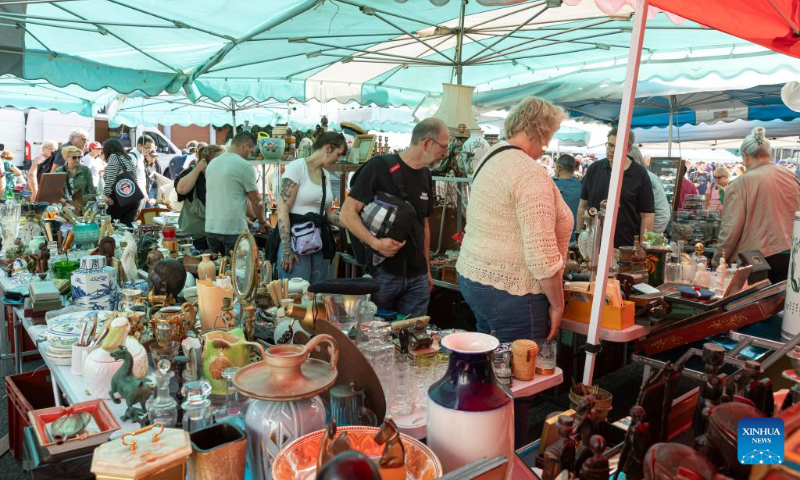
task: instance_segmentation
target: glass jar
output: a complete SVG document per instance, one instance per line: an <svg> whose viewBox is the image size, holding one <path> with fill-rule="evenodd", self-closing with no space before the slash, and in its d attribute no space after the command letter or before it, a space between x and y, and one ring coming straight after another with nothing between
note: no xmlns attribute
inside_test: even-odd
<svg viewBox="0 0 800 480"><path fill-rule="evenodd" d="M174 376L174 372L170 371L171 364L169 360L163 359L157 363L157 372L155 373L157 384L156 396L148 402L147 413L150 423L161 422L167 428L175 427L177 423L177 401L170 396L169 391L170 380Z"/></svg>
<svg viewBox="0 0 800 480"><path fill-rule="evenodd" d="M182 391L185 399L181 406L184 411L182 425L183 429L191 433L197 430L204 428L213 424L213 416L210 410L211 401L208 398L211 392L211 387L210 383L204 380L189 382L183 385Z"/></svg>

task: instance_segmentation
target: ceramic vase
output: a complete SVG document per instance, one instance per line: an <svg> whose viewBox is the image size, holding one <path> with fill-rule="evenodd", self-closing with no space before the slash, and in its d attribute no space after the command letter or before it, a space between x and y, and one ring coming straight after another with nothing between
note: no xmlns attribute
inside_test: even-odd
<svg viewBox="0 0 800 480"><path fill-rule="evenodd" d="M288 283L289 294L293 295L295 294L304 295L310 285L310 283L302 278L297 277L295 278L291 278Z"/></svg>
<svg viewBox="0 0 800 480"><path fill-rule="evenodd" d="M237 328L229 332L219 331L212 331L204 335L205 339L203 350L203 376L212 385L211 395L225 395L227 387L227 380L222 377L222 370L231 367L242 367L250 363L250 347L255 344L245 340L243 331Z"/></svg>
<svg viewBox="0 0 800 480"><path fill-rule="evenodd" d="M500 343L495 337L479 333L466 332L449 335L442 340L443 346L451 352L447 374L429 388L427 403L427 443L441 461L445 474L482 457L492 458L502 454L507 458L514 458L513 400L510 391L499 384L493 369L493 353ZM511 479L511 467L505 477Z"/></svg>
<svg viewBox="0 0 800 480"><path fill-rule="evenodd" d="M800 331L800 272L790 267L787 285L781 332L781 335L784 340L789 340ZM800 265L800 212L795 213L792 243L792 248L790 254L790 266Z"/></svg>
<svg viewBox="0 0 800 480"><path fill-rule="evenodd" d="M202 331L206 331L213 330L216 317L222 313L222 298L234 296L232 284L225 288L215 285L211 279L205 279L197 282L198 307ZM224 322L220 321L218 325L223 326Z"/></svg>
<svg viewBox="0 0 800 480"><path fill-rule="evenodd" d="M202 261L198 264L197 269L197 279L200 280L209 279L213 280L216 276L216 268L214 262L210 260L211 254L202 254Z"/></svg>
<svg viewBox="0 0 800 480"><path fill-rule="evenodd" d="M116 270L112 267L106 267L106 258L100 255L84 257L81 261L80 268L72 272L70 278L73 305L90 310L112 310L117 306L118 298L118 292L116 280Z"/></svg>
<svg viewBox="0 0 800 480"><path fill-rule="evenodd" d="M86 386L92 397L100 399L109 399L112 378L122 365L124 360L115 360L107 350L100 348L90 353L84 360L82 371ZM133 358L133 373L136 378L143 379L147 373L148 368L147 353L142 345L133 337L127 337L125 346Z"/></svg>
<svg viewBox="0 0 800 480"><path fill-rule="evenodd" d="M36 236L32 238L32 239L28 244L28 249L32 252L38 252L39 249L39 245L47 243L46 242L46 240L44 236ZM9 243L13 243L13 241Z"/></svg>

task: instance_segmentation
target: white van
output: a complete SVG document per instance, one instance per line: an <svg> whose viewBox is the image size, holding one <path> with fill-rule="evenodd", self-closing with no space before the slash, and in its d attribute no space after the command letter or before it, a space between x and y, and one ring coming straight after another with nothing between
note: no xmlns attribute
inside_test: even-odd
<svg viewBox="0 0 800 480"><path fill-rule="evenodd" d="M163 171L166 171L172 158L178 155L182 155L182 151L171 142L161 131L154 127L139 125L134 128L126 129L120 134L119 138L125 147L135 148L137 139L141 136L145 134L153 138L158 155L158 161Z"/></svg>
<svg viewBox="0 0 800 480"><path fill-rule="evenodd" d="M2 134L0 137L0 144L2 144L2 149L14 151L14 163L19 167L23 166L24 161L30 150L26 148L25 119L25 115L23 111L11 108L0 109L0 131Z"/></svg>
<svg viewBox="0 0 800 480"><path fill-rule="evenodd" d="M68 142L71 132L77 128L81 128L87 132L89 141L95 139L95 118L84 117L76 113L64 114L57 111L41 111L32 109L27 111L27 119L22 123L24 131L24 138L29 150L25 158L29 160L36 157L41 151L41 145L46 139L64 143Z"/></svg>

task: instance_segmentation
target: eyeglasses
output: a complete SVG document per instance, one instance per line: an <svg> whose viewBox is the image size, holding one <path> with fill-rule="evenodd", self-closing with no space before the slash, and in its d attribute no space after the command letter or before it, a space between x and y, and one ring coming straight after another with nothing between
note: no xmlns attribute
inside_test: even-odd
<svg viewBox="0 0 800 480"><path fill-rule="evenodd" d="M605 145L607 149L615 149L615 144L607 142Z"/></svg>
<svg viewBox="0 0 800 480"><path fill-rule="evenodd" d="M714 176L715 179L718 179L727 178L727 176Z"/></svg>
<svg viewBox="0 0 800 480"><path fill-rule="evenodd" d="M447 146L443 145L437 141L432 138L429 138L432 142L436 144L445 150L449 149L448 148Z"/></svg>
<svg viewBox="0 0 800 480"><path fill-rule="evenodd" d="M83 157L79 156L71 156L70 158L73 160L79 160Z"/></svg>

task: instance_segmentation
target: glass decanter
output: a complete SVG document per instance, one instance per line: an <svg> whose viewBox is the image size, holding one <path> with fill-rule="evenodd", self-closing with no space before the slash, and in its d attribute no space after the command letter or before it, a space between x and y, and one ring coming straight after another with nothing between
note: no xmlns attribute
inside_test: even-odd
<svg viewBox="0 0 800 480"><path fill-rule="evenodd" d="M208 398L211 392L211 387L210 383L204 380L199 380L184 384L182 389L185 400L181 406L184 411L182 425L183 429L191 433L197 430L204 428L213 424L213 416L210 410L211 401Z"/></svg>
<svg viewBox="0 0 800 480"><path fill-rule="evenodd" d="M227 380L227 385L225 402L223 406L214 412L214 419L216 423L224 422L233 424L241 428L246 430L244 421L247 407L238 401L237 396L237 391L232 384L233 378L240 367L230 367L224 369L220 375Z"/></svg>
<svg viewBox="0 0 800 480"><path fill-rule="evenodd" d="M391 371L394 365L394 355L395 349L391 339L391 326L388 322L376 320L369 323L367 327L366 333L368 341L358 346L362 352L378 375L387 370Z"/></svg>
<svg viewBox="0 0 800 480"><path fill-rule="evenodd" d="M148 403L147 412L150 423L161 422L167 428L175 427L177 423L177 401L170 396L169 390L170 380L174 376L174 372L170 371L171 364L169 360L165 359L161 359L158 363L157 370L155 374L157 383L156 395Z"/></svg>

